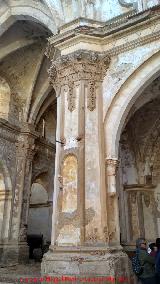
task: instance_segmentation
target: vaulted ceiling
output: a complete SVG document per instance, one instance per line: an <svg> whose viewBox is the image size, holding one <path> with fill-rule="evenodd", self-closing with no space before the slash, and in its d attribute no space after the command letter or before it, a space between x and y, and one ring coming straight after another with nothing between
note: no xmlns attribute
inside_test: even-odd
<svg viewBox="0 0 160 284"><path fill-rule="evenodd" d="M28 15L26 16L22 9L26 9L24 2L26 1L6 1L0 0L0 22L5 22L0 27L0 76L6 81L10 88L11 95L10 104L10 122L13 124L19 125L24 121L29 121L33 123L36 121L39 112L49 93L53 92L52 100L50 99L51 104L55 97L54 91L49 84L47 71L50 63L45 55L44 55L47 43L47 38L57 31L54 21L51 21L52 17L51 13L47 6L41 1L27 1L28 14L33 15L34 5L36 8L38 2L39 16L39 20ZM40 10L44 13L46 17L50 18L50 23L48 20L49 28L43 23L44 19L41 20L40 16L41 16ZM14 13L14 9L21 9L18 16L10 15ZM30 113L33 118L30 119ZM16 12L18 15L18 10Z"/></svg>

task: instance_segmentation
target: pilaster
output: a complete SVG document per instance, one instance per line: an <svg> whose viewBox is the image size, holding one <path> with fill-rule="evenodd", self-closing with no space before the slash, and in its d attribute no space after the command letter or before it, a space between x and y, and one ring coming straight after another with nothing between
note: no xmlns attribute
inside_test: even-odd
<svg viewBox="0 0 160 284"><path fill-rule="evenodd" d="M35 148L34 143L36 136L36 134L32 126L32 125L25 124L22 128L20 135L19 133L18 141L16 144L16 174L14 190L14 194L12 206L12 216L10 234L9 243L5 250L5 258L9 261L16 263L17 262L26 262L28 257L28 247L26 242L27 230L27 223L29 203L31 183L32 165L32 160L35 152L34 149Z"/></svg>

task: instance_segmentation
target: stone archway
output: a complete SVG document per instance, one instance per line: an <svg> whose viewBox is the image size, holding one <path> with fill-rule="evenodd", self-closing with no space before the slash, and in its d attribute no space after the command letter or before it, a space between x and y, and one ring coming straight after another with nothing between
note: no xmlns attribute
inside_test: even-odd
<svg viewBox="0 0 160 284"><path fill-rule="evenodd" d="M156 78L157 78L160 72L160 65L159 61L160 57L160 51L151 57L136 70L124 83L119 90L116 95L113 99L104 121L105 140L106 152L106 157L109 158L118 159L118 153L120 136L127 116L132 106L136 100L141 94L146 87Z"/></svg>
<svg viewBox="0 0 160 284"><path fill-rule="evenodd" d="M157 185L155 177L152 181L152 170L156 176L156 166L154 166L155 155L154 150L159 135L155 130L159 120L158 114L151 119L151 115L159 105L155 94L151 91L146 95L147 90L149 90L149 86L156 84L159 74L160 67L158 60L160 57L159 51L138 68L122 86L113 100L110 108L107 114L105 121L106 154L107 180L108 184L113 184L114 179L115 192L111 192L109 198L109 203L113 204L117 201L117 213L119 210L120 220L121 243L125 245L127 249L135 248L135 241L138 237L143 236L150 241L154 241L158 236L157 232L156 215L157 214L156 207L156 203L154 195L154 190ZM140 117L139 125L144 119L144 126L142 123L139 131L139 135L135 135L136 128L131 126L137 117ZM152 105L151 114L147 111ZM143 139L140 135L143 131L144 136ZM115 178L117 172L118 167L117 182ZM152 233L147 233L151 230L148 228L152 228ZM147 114L143 117L143 111ZM148 130L146 124L148 120ZM131 133L132 127L134 133ZM131 143L129 144L128 140L129 138ZM149 125L153 122L152 127ZM132 144L130 149L130 144ZM135 154L137 150L137 155Z"/></svg>
<svg viewBox="0 0 160 284"><path fill-rule="evenodd" d="M1 31L0 34L2 34L14 23L18 20L31 20L39 23L47 27L54 35L57 31L57 24L58 24L60 20L59 19L58 11L55 11L54 17L50 15L52 14L51 13L48 8L47 6L42 3L39 2L37 7L35 1L29 0L31 1L27 1L27 4L23 1L16 3L14 0L14 5L10 2L10 6L5 7L5 10L7 7L8 13L4 13L0 18ZM58 20L58 23L54 20Z"/></svg>

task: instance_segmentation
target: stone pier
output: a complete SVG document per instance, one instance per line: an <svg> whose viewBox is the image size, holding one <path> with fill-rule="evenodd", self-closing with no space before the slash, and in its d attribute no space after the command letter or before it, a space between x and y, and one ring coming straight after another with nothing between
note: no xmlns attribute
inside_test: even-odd
<svg viewBox="0 0 160 284"><path fill-rule="evenodd" d="M112 160L106 160L107 165L105 170L105 155L103 142L102 91L102 82L110 62L110 58L96 52L80 51L78 50L73 53L52 60L52 64L49 70L49 74L51 82L57 93L57 139L55 174L55 186L53 207L52 230L52 242L48 253L44 255L42 263L42 274L56 276L68 275L73 276L110 276L117 277L122 275L128 277L129 269L128 256L122 252L120 241L118 203L115 180L118 161Z"/></svg>

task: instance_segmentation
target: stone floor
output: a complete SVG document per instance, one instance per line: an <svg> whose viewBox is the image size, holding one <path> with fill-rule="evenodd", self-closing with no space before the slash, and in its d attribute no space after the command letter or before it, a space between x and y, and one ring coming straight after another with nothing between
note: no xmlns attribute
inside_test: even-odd
<svg viewBox="0 0 160 284"><path fill-rule="evenodd" d="M52 284L56 283L71 284L80 284L85 283L91 281L68 281L66 280L62 282L60 281L54 281L49 279L51 278L47 277L41 277L41 272L40 274L41 268L41 264L40 262L30 261L30 263L25 265L18 265L7 267L0 267L0 284L47 284L51 283ZM109 282L103 281L101 282L97 280L98 281L94 281L95 284L97 283L110 284L114 284L115 282L114 283L110 281ZM136 279L134 279L133 281L132 279L132 284L138 284ZM123 284L128 284L131 282L130 281L125 282L124 280ZM120 284L120 282L117 283Z"/></svg>
<svg viewBox="0 0 160 284"><path fill-rule="evenodd" d="M25 265L18 265L7 267L0 267L0 283L39 283L39 281L41 274L40 275L41 264L38 262L31 261L29 264Z"/></svg>

